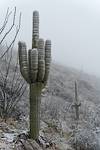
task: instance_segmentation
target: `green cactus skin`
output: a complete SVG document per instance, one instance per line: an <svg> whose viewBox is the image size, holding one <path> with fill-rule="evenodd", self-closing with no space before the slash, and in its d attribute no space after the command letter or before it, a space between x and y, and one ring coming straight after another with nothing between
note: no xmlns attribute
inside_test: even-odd
<svg viewBox="0 0 100 150"><path fill-rule="evenodd" d="M33 14L33 27L32 40L32 48L37 48L38 47L39 33L39 12L38 11L34 11Z"/></svg>
<svg viewBox="0 0 100 150"><path fill-rule="evenodd" d="M37 139L38 139L40 126L40 110L41 96L42 85L43 86L41 83L37 83L35 84L30 84L30 138Z"/></svg>
<svg viewBox="0 0 100 150"><path fill-rule="evenodd" d="M41 95L42 89L44 88L47 82L49 74L50 69L51 57L51 41L47 39L45 43L43 39L39 39L39 14L36 10L34 13L33 11L33 22L32 41L32 49L29 50L27 55L27 51L26 44L23 42L19 42L18 47L19 59L20 71L23 77L27 82L30 86L30 138L35 139L33 140L38 139L40 126L40 113Z"/></svg>

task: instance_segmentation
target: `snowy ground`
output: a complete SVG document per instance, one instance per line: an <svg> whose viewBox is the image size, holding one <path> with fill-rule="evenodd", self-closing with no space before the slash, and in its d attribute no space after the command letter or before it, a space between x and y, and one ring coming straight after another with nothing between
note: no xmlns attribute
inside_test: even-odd
<svg viewBox="0 0 100 150"><path fill-rule="evenodd" d="M17 136L22 133L27 133L27 128L21 129L21 127L22 121L21 124L16 121L10 121L10 122L8 121L7 123L1 122L0 125L0 150L13 150L15 146L15 143L17 139ZM63 137L64 138L60 138L59 132L58 134L53 127L48 127L48 125L46 123L42 122L41 123L42 127L41 125L40 135L43 137L44 135L44 137L48 142L48 143L50 142L55 143L55 145L56 149L61 150L68 150L69 147L69 150L71 150L71 148L67 143L65 138ZM44 142L41 140L44 145L47 144L47 143L46 144L44 140ZM54 150L54 149L55 148L51 149ZM51 141L49 140L51 139ZM51 138L52 137L52 140Z"/></svg>

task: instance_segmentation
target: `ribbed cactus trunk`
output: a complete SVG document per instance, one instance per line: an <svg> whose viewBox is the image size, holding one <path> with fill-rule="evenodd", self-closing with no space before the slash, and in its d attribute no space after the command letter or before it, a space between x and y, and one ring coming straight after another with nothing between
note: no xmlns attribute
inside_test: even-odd
<svg viewBox="0 0 100 150"><path fill-rule="evenodd" d="M33 140L38 139L40 126L40 112L41 94L42 90L45 86L47 82L49 74L51 58L51 41L47 39L45 43L43 39L39 39L39 14L36 10L33 14L33 22L32 41L32 50L31 48L28 52L28 56L27 53L26 44L22 42L19 42L18 48L19 56L20 71L22 75L27 82L30 86L30 138L35 139Z"/></svg>
<svg viewBox="0 0 100 150"><path fill-rule="evenodd" d="M41 96L41 84L36 85L32 84L30 84L30 138L35 139L37 139L39 135L40 123L40 110Z"/></svg>
<svg viewBox="0 0 100 150"><path fill-rule="evenodd" d="M75 119L78 121L79 119L79 108L81 105L81 103L79 103L78 98L78 91L77 82L75 80L75 104L74 104L76 115Z"/></svg>

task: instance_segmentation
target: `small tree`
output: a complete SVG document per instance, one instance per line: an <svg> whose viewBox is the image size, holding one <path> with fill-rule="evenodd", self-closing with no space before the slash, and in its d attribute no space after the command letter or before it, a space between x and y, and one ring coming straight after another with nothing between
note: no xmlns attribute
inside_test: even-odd
<svg viewBox="0 0 100 150"><path fill-rule="evenodd" d="M2 53L0 57L1 60L9 50L13 47L18 34L20 29L21 21L21 12L19 16L19 22L17 26L16 23L16 6L13 11L9 11L9 7L7 10L3 24L0 29L0 35L1 39L0 42L1 50L0 51L3 51L0 53ZM15 29L15 34L12 40L10 41L8 46L4 47L4 46L6 43L6 38L11 36L12 32L14 32ZM11 18L12 22L9 28L7 28L7 26L9 22L10 17L13 17Z"/></svg>
<svg viewBox="0 0 100 150"><path fill-rule="evenodd" d="M1 40L0 41L0 46L2 49L1 55L0 58L0 117L6 120L8 117L12 117L13 116L15 111L12 111L16 108L17 104L23 95L25 91L26 87L25 83L24 82L21 78L19 71L18 65L18 61L14 56L14 44L20 29L21 19L21 14L20 12L19 19L19 23L17 26L15 25L16 15L16 6L14 10L15 11L9 11L9 7L7 10L6 16L5 17L4 22L1 28L0 29ZM14 39L9 42L9 45L5 44L6 37L10 36L11 32L15 29L15 34L13 38ZM9 19L12 13L13 17L12 18L12 23L8 30L7 28L6 30Z"/></svg>

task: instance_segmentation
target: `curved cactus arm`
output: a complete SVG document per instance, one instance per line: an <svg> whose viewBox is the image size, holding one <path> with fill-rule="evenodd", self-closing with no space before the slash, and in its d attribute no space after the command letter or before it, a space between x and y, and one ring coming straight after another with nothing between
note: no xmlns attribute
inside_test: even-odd
<svg viewBox="0 0 100 150"><path fill-rule="evenodd" d="M38 11L34 11L33 14L33 27L32 40L32 49L35 48L39 47L38 46L39 34L39 12Z"/></svg>
<svg viewBox="0 0 100 150"><path fill-rule="evenodd" d="M28 64L27 55L26 44L23 42L19 42L18 45L18 49L19 59L20 71L25 80L29 83L29 76L28 69L29 71Z"/></svg>
<svg viewBox="0 0 100 150"><path fill-rule="evenodd" d="M38 68L38 53L37 49L31 49L33 50L29 50L29 74L31 82L32 83L34 83L35 82L37 78Z"/></svg>
<svg viewBox="0 0 100 150"><path fill-rule="evenodd" d="M44 78L45 72L45 62L44 58L45 60L45 55L44 44L44 40L43 39L39 39L38 46L38 75L37 80L38 82L42 82Z"/></svg>
<svg viewBox="0 0 100 150"><path fill-rule="evenodd" d="M45 70L44 83L46 84L49 74L50 69L51 57L51 41L50 40L46 40L45 45Z"/></svg>

